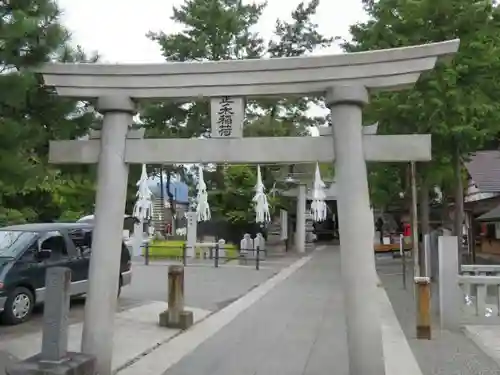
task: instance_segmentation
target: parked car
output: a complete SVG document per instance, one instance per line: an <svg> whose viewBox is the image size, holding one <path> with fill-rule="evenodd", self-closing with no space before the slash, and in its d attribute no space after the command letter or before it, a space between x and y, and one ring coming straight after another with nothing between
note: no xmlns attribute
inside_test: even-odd
<svg viewBox="0 0 500 375"><path fill-rule="evenodd" d="M18 324L30 319L33 308L36 304L43 304L44 300L46 270L50 267L60 266L69 268L72 272L72 277L70 293L72 297L85 295L87 291L91 251L91 242L93 225L88 223L38 223L11 226L0 228L0 313L4 322L8 324ZM131 270L131 259L127 246L122 242L119 283L119 294L123 286L130 284L132 275Z"/></svg>
<svg viewBox="0 0 500 375"><path fill-rule="evenodd" d="M136 218L130 215L124 215L124 224L123 228L124 232L124 239L128 239L130 236L134 231L134 226L136 222ZM87 215L77 220L78 223L85 223L94 224L95 222L95 215ZM127 235L125 235L125 232L127 232Z"/></svg>
<svg viewBox="0 0 500 375"><path fill-rule="evenodd" d="M124 215L123 235L123 239L127 245L130 245L131 239L131 237L134 232L134 227L137 220L136 218L130 215ZM84 223L95 224L95 215L87 215L77 220L78 223Z"/></svg>

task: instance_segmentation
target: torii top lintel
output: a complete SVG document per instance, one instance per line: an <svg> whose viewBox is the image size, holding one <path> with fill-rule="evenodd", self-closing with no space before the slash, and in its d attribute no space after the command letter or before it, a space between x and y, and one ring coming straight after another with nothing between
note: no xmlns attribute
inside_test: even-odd
<svg viewBox="0 0 500 375"><path fill-rule="evenodd" d="M407 87L415 83L422 72L430 70L434 67L437 59L452 55L459 49L459 39L448 41L408 47L344 54L320 56L207 62L189 62L140 65L136 64L95 64L53 63L45 65L36 70L43 75L46 85L55 87L59 95L69 97L92 98L108 96L120 96L134 99L149 98L163 98L180 99L198 97L237 96L263 96L323 93L330 87L337 85L361 85L371 89L398 89Z"/></svg>

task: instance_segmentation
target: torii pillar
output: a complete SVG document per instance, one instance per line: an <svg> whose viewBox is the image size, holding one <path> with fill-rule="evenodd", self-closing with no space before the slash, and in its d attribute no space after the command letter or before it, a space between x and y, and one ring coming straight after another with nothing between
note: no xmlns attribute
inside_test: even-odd
<svg viewBox="0 0 500 375"><path fill-rule="evenodd" d="M116 262L122 254L109 250L121 248L122 237L115 235L123 231L123 220L118 221L117 218L123 218L125 207L129 167L124 161L127 137L136 111L135 105L128 97L110 96L98 98L97 108L103 115L103 124L101 133L99 158L97 175L98 179L98 188L96 192L95 217L95 225L92 238L92 254L90 258L88 295L92 296L92 300L85 303L84 325L93 329L83 330L82 341L82 351L86 353L103 353L98 366L98 370L111 368L112 358L108 348L113 346L113 337L114 325L109 323L114 321L117 303L117 293L120 276L120 262ZM113 288L104 288L103 285L113 285ZM102 272L105 263L107 272Z"/></svg>
<svg viewBox="0 0 500 375"><path fill-rule="evenodd" d="M125 197L127 164L175 164L204 162L242 164L336 162L343 289L345 304L350 375L384 375L385 371L373 246L374 225L369 202L366 161L427 161L431 158L430 135L362 135L362 106L368 102L368 89L401 89L413 84L423 72L433 68L438 58L452 55L458 48L458 40L420 46L328 56L238 61L139 65L50 64L39 69L47 85L55 87L61 96L84 98L99 98L100 109L104 114L102 141L55 141L50 144L49 161L57 163L99 163L99 177L96 207L96 226L92 247L90 290L84 328L84 351L97 357L98 370L101 375L111 375L113 320L116 302L112 300L118 288L121 230ZM199 97L293 95L312 93L325 95L333 118L333 137L267 137L232 139L126 139L133 112L132 100L157 98L180 99ZM120 185L114 189L106 184Z"/></svg>
<svg viewBox="0 0 500 375"><path fill-rule="evenodd" d="M347 339L349 353L359 353L355 356L349 355L350 374L385 374L380 321L377 317L379 313L376 272L373 251L373 239L374 223L370 205L362 126L362 108L369 98L366 88L362 86L336 86L327 91L326 100L331 111L334 148L336 152L335 168L338 193L338 217L340 237L341 269L346 316L348 328Z"/></svg>

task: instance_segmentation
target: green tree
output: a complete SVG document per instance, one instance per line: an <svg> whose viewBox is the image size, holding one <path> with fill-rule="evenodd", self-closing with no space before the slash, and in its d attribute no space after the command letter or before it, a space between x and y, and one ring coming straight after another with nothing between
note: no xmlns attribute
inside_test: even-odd
<svg viewBox="0 0 500 375"><path fill-rule="evenodd" d="M217 170L209 169L204 172L204 176L209 192L209 201L214 217L223 217L238 225L254 221L255 215L252 200L255 194L255 188L257 180L257 165L252 165L222 166L223 173L216 176ZM289 136L297 136L302 131L291 122L273 119L268 116L251 121L244 129L244 135L250 137ZM279 208L287 205L289 201L285 198L272 193L272 188L275 184L276 177L280 176L283 166L279 165L266 165L261 167L261 175L267 194L271 213L276 213ZM222 184L218 184L217 178L222 178Z"/></svg>
<svg viewBox="0 0 500 375"><path fill-rule="evenodd" d="M213 61L235 59L256 58L261 56L263 52L263 39L256 33L251 30L257 23L266 3L245 5L240 0L186 0L180 7L173 7L172 20L184 26L183 30L179 33L167 34L163 32L149 32L148 37L152 40L158 42L166 60L179 62L192 61ZM160 134L164 136L185 137L199 136L210 132L210 115L209 100L201 100L179 103L159 102L147 107L142 111L141 116L146 125L159 129Z"/></svg>
<svg viewBox="0 0 500 375"><path fill-rule="evenodd" d="M500 85L498 71L500 67L500 15L498 6L489 1L477 0L423 0L419 1L389 0L371 1L365 0L365 9L369 16L368 21L351 26L352 40L343 44L345 50L349 52L407 46L460 38L461 44L458 54L450 61L439 63L433 71L423 76L412 90L405 92L381 93L372 97L372 102L367 110L367 119L380 122L381 133L431 133L433 137L433 161L426 166L420 166L419 170L421 185L426 194L430 186L437 184L444 188L455 185L458 208L463 201L462 178L460 160L483 145L485 141L498 134L499 114L498 96ZM455 168L456 181L449 181L449 168Z"/></svg>
<svg viewBox="0 0 500 375"><path fill-rule="evenodd" d="M312 19L316 13L319 5L319 0L312 0L308 3L302 2L291 12L291 22L276 20L274 34L267 46L267 53L271 58L288 57L297 57L309 54L320 48L328 47L332 43L333 39L322 35L318 30L318 26ZM322 104L321 98L317 97L285 97L277 99L266 99L258 101L260 107L264 109L271 117L293 122L304 128L311 126L323 125L326 121L326 117L311 117L307 112L311 104Z"/></svg>
<svg viewBox="0 0 500 375"><path fill-rule="evenodd" d="M313 51L317 48L328 45L332 40L321 35L310 18L315 14L319 0L313 0L307 4L301 3L292 13L292 20L288 22L277 20L273 38L267 42L254 30L267 3L243 4L242 0L186 0L181 6L175 7L172 19L183 26L183 30L177 33L151 32L147 36L152 40L158 42L167 61L195 61L245 59L272 57L300 56ZM142 120L154 136L167 137L194 137L210 134L210 106L208 98L179 103L158 102L144 108L141 112ZM256 135L262 134L262 130L269 124L281 124L269 135L277 135L284 130L281 127L286 123L287 129L294 128L294 134L299 134L308 126L325 120L323 119L310 119L306 114L309 104L318 100L317 98L281 98L279 99L268 99L250 100L246 106L247 118L244 133L249 135L247 128L251 122ZM218 166L214 173L207 173L206 179L215 190L214 194L228 190L227 184L234 180L223 175L229 169ZM234 170L241 172L241 167ZM264 112L265 118L260 119Z"/></svg>
<svg viewBox="0 0 500 375"><path fill-rule="evenodd" d="M80 61L88 59L81 49L69 47L69 35L59 22L60 13L55 1L43 0L29 1L1 2L0 7L0 37L2 44L0 51L0 66L2 70L0 77L0 224L30 220L52 220L60 216L62 209L54 199L54 191L69 178L68 172L75 173L70 167L66 170L47 165L48 143L50 139L67 139L84 134L95 119L94 113L84 104L77 105L77 101L61 98L43 86L39 77L29 71L32 67L51 60L66 61Z"/></svg>

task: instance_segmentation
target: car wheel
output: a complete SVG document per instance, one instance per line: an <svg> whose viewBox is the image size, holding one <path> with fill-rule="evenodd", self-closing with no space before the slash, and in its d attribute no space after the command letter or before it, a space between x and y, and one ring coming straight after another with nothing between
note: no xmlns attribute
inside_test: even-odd
<svg viewBox="0 0 500 375"><path fill-rule="evenodd" d="M9 295L7 299L4 307L3 316L3 321L7 324L14 325L22 323L28 320L31 316L33 310L34 304L34 298L33 294L29 289L22 287L18 287Z"/></svg>

